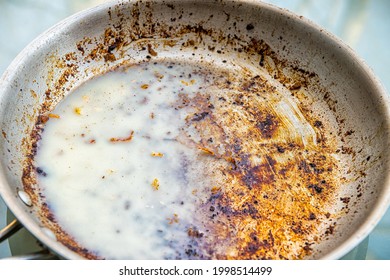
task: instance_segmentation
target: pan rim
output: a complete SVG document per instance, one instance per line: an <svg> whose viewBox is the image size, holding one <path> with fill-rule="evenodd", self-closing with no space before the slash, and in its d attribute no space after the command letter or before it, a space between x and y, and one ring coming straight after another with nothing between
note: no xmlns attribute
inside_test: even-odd
<svg viewBox="0 0 390 280"><path fill-rule="evenodd" d="M227 0L221 2L239 3L269 10L282 16L287 17L296 23L306 27L311 32L320 32L335 45L340 46L339 51L345 54L348 60L354 61L358 67L360 72L365 75L372 84L374 99L383 101L376 104L380 105L378 109L383 115L385 122L385 127L388 136L390 130L390 98L384 87L373 71L363 59L358 56L356 52L340 39L334 35L310 20L295 14L285 9L270 4L255 0L243 0L239 1ZM77 13L71 16L66 18L44 32L35 39L22 50L17 57L13 60L0 79L0 103L5 97L5 92L12 81L17 75L18 71L30 57L50 40L62 34L69 28L75 25L80 21L104 12L110 7L120 4L131 4L138 1L132 0L127 0L125 1L113 1L104 3L97 6ZM376 205L370 212L365 221L348 239L329 253L321 257L321 259L339 259L355 247L368 236L383 216L390 205L390 165L388 160L386 170L388 171L384 177L384 187ZM50 237L41 235L42 229L24 214L25 210L14 202L19 199L11 192L6 179L2 172L0 175L0 192L4 201L10 209L26 228L57 253L60 255L75 259L81 258L76 254L61 244L57 246ZM175 3L192 2L200 3L199 1L189 0L180 1L174 0L169 2ZM389 135L385 144L390 144L390 137Z"/></svg>

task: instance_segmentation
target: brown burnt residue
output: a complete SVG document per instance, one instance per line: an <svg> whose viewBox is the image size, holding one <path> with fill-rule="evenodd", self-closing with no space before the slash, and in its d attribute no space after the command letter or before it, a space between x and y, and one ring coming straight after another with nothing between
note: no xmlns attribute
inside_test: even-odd
<svg viewBox="0 0 390 280"><path fill-rule="evenodd" d="M261 133L264 138L272 138L272 136L278 125L278 122L274 116L270 114L265 114L265 115L260 113L259 116L256 127L260 130Z"/></svg>
<svg viewBox="0 0 390 280"><path fill-rule="evenodd" d="M340 184L337 161L333 155L338 153L349 154L355 153L347 145L337 150L335 138L336 132L312 111L310 101L302 92L318 82L318 77L313 73L301 69L283 60L261 39L243 37L240 33L226 35L222 31L204 28L201 23L187 24L178 24L182 19L191 15L184 12L170 21L176 25L171 26L155 18L148 5L136 2L127 16L120 8L110 9L108 15L113 22L100 37L84 39L75 43L75 51L60 57L49 58L52 68L48 75L45 97L38 111L34 128L26 133L30 136L23 143L26 152L26 161L22 178L26 192L31 196L34 205L44 205L40 211L43 223L55 233L59 241L72 250L87 258L99 258L93 252L82 247L57 224L37 185L38 167L34 165L34 157L39 146L40 134L54 105L69 92L80 73L80 64L96 62L101 66L87 71L101 73L121 65L134 63L127 56L127 50L134 46L149 60L159 57L158 43L165 48L173 48L183 50L204 48L212 55L223 55L226 47L246 57L267 73L267 77L246 69L236 73L222 72L215 80L215 92L200 93L192 98L180 93L175 108L179 110L190 107L194 112L185 119L187 125L178 141L199 151L199 160L212 161L215 171L205 170L206 175L217 176L219 185L210 186L209 198L198 207L199 224L189 227L187 234L193 240L191 249L185 248L188 258L237 259L302 259L310 256L316 243L337 229L337 225L323 227L333 216L328 212ZM287 98L297 107L289 107L298 121L305 124L303 135L297 132L293 122L283 112L280 101ZM333 113L337 110L337 102L324 91L323 100ZM253 25L248 24L245 32L253 32ZM200 138L195 140L191 136L194 130ZM350 201L345 197L341 201L347 205ZM234 17L226 14L227 21ZM276 83L266 82L269 77ZM344 133L346 138L354 133ZM218 75L210 72L204 75ZM281 94L281 89L289 94ZM123 140L131 140L130 136Z"/></svg>
<svg viewBox="0 0 390 280"><path fill-rule="evenodd" d="M272 109L277 106L274 96L278 94L276 88L264 80L257 77L243 75L243 71L235 76L224 72L216 82L220 88L213 93L199 94L192 98L184 95L177 103L177 108L183 108L183 104L196 110L187 120L186 137L181 138L184 144L194 147L200 146L207 147L208 153L199 153L199 160L210 160L215 169L204 173L218 179L219 185L211 189L209 198L201 207L199 214L203 218L196 227L204 229L202 240L198 245L196 258L237 259L296 259L307 258L312 252L312 246L330 231L321 228L330 218L328 207L333 203L335 194L339 186L337 161L333 155L336 149L333 142L322 141L303 144L299 138L289 138L290 133L296 127L289 125L283 112L277 112ZM305 121L319 134L328 135L329 131L325 131L322 123L309 114L305 114ZM201 137L199 141L191 140L194 131ZM248 87L255 80L255 85Z"/></svg>

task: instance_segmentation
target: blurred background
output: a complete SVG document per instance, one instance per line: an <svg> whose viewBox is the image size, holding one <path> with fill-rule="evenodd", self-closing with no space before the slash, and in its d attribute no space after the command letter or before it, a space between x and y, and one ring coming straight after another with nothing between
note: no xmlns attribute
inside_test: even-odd
<svg viewBox="0 0 390 280"><path fill-rule="evenodd" d="M390 88L390 1L386 0L265 0L263 1L284 8L309 19L340 38L352 48L370 66L389 92ZM105 0L0 0L0 76L19 52L30 42L41 33L61 20L81 10L86 9L107 1ZM388 210L384 217L367 239L346 258L353 259L383 259L390 260L390 210ZM4 242L0 244L0 258L8 257L13 254L23 252L23 243L31 242L27 233L20 232L16 241ZM10 215L0 197L0 229L6 225Z"/></svg>

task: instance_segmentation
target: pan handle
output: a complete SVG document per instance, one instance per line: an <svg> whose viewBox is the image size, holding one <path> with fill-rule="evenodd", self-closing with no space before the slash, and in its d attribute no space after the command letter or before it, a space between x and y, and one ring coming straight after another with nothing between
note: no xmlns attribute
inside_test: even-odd
<svg viewBox="0 0 390 280"><path fill-rule="evenodd" d="M58 259L58 257L50 252L49 250L45 249L41 251L29 254L10 257L1 259L2 260L51 260ZM24 226L16 219L15 219L5 227L4 228L0 230L0 243L4 241L20 230Z"/></svg>
<svg viewBox="0 0 390 280"><path fill-rule="evenodd" d="M16 219L15 218L12 222L2 229L0 231L0 243L7 239L14 234L23 227L21 223Z"/></svg>

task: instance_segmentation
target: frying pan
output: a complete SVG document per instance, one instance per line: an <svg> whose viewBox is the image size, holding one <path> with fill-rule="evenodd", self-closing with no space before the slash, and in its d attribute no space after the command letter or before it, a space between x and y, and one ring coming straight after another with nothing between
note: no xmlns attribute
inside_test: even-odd
<svg viewBox="0 0 390 280"><path fill-rule="evenodd" d="M314 117L311 123L317 133L328 136L322 141L330 141L337 161L337 170L327 170L336 178L328 178L338 186L332 193L331 204L324 205L325 218L323 233L308 254L295 256L290 258L338 259L347 253L364 239L376 225L389 206L390 198L389 169L389 100L385 91L371 71L350 48L333 36L312 23L289 12L257 1L128 1L107 3L75 15L59 23L32 42L13 62L0 80L1 156L0 194L10 209L21 223L44 244L61 257L69 259L92 258L96 257L61 230L48 208L34 178L33 153L43 115L52 110L66 96L85 81L121 66L167 58L180 61L187 60L201 64L216 65L230 71L229 65L244 65L252 77L264 77L280 91L286 92L301 102L299 108ZM263 132L262 139L273 139L272 118L260 116L257 127ZM246 177L244 181L252 187L259 184L265 189L264 177ZM314 165L298 163L298 169L310 173L323 172ZM325 187L311 184L306 191L312 195L322 194ZM242 157L233 163L236 168L246 174ZM268 253L258 258L279 258ZM297 135L304 140L306 131L300 131ZM248 90L250 85L246 84L238 90ZM299 235L300 229L295 227L293 231ZM286 107L280 106L278 110L284 111ZM267 103L260 108L267 109ZM279 200L272 207L277 208ZM269 186L276 187L271 181Z"/></svg>

